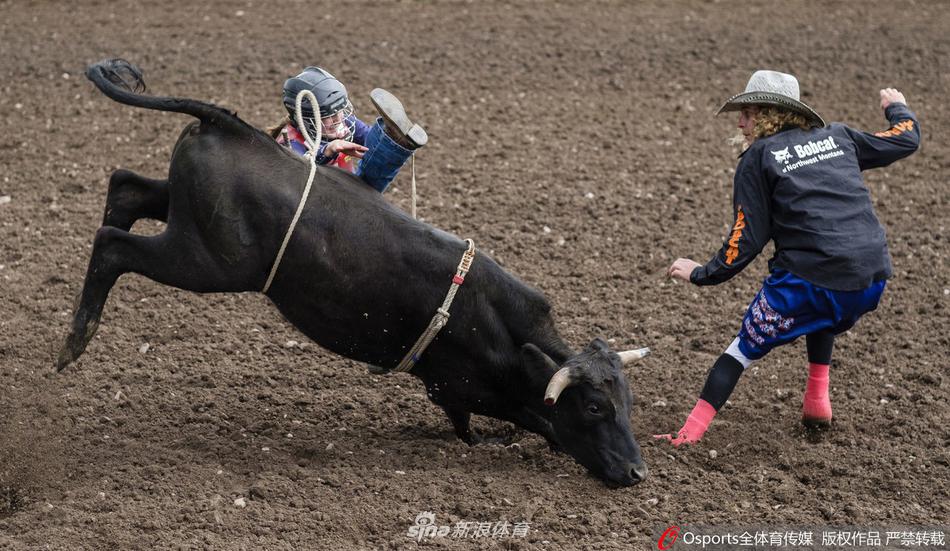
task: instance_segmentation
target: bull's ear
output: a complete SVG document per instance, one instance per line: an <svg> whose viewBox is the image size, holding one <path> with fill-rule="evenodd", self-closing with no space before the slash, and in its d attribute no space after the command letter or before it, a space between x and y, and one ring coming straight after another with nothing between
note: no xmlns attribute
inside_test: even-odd
<svg viewBox="0 0 950 551"><path fill-rule="evenodd" d="M587 349L593 351L608 351L609 347L608 343L600 337L595 337L588 346Z"/></svg>
<svg viewBox="0 0 950 551"><path fill-rule="evenodd" d="M521 351L522 358L526 366L528 366L540 372L557 371L559 368L558 364L555 362L535 345L531 343L527 343L522 346Z"/></svg>

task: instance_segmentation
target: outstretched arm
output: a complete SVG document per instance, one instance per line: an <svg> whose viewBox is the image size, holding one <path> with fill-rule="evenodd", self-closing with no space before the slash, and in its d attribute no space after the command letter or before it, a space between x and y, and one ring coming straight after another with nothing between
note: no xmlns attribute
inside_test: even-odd
<svg viewBox="0 0 950 551"><path fill-rule="evenodd" d="M706 265L701 265L689 259L683 258L677 259L667 272L669 276L691 282L698 285L712 285L724 282L738 273L755 258L771 238L771 195L758 156L760 152L750 150L745 155L737 168L734 185L734 224L721 248Z"/></svg>
<svg viewBox="0 0 950 551"><path fill-rule="evenodd" d="M861 170L886 166L917 151L920 140L920 129L915 114L907 108L905 96L899 91L893 88L886 88L879 91L881 107L891 126L888 130L871 134L845 127L856 146L858 161Z"/></svg>

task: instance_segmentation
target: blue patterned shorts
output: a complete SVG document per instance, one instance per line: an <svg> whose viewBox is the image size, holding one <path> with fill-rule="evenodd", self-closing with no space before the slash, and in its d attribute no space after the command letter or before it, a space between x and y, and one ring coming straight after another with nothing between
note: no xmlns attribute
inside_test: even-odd
<svg viewBox="0 0 950 551"><path fill-rule="evenodd" d="M866 289L857 291L836 291L819 287L785 270L775 270L765 279L762 287L751 303L745 315L737 338L739 351L749 360L758 360L774 348L792 342L800 336L820 331L829 331L838 334L850 329L862 315L877 308L886 284L884 280L876 282Z"/></svg>

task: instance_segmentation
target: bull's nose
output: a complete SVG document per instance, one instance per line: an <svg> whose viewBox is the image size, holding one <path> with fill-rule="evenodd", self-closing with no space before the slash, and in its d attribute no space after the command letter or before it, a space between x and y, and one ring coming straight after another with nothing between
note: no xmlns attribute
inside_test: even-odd
<svg viewBox="0 0 950 551"><path fill-rule="evenodd" d="M630 476L633 480L633 485L643 481L647 478L648 474L648 469L644 461L639 463L634 463L630 464L629 468L629 472Z"/></svg>

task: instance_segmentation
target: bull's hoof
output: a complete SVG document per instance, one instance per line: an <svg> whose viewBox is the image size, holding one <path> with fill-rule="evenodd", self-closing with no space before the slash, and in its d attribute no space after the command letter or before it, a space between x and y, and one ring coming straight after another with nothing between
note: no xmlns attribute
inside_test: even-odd
<svg viewBox="0 0 950 551"><path fill-rule="evenodd" d="M87 345L95 334L98 327L98 322L86 324L87 325L82 337L80 337L78 332L74 330L67 337L58 357L56 364L56 369L59 373L81 356Z"/></svg>
<svg viewBox="0 0 950 551"><path fill-rule="evenodd" d="M56 361L56 371L60 372L62 371L76 360L82 352L82 350L76 351L68 343L63 346Z"/></svg>

